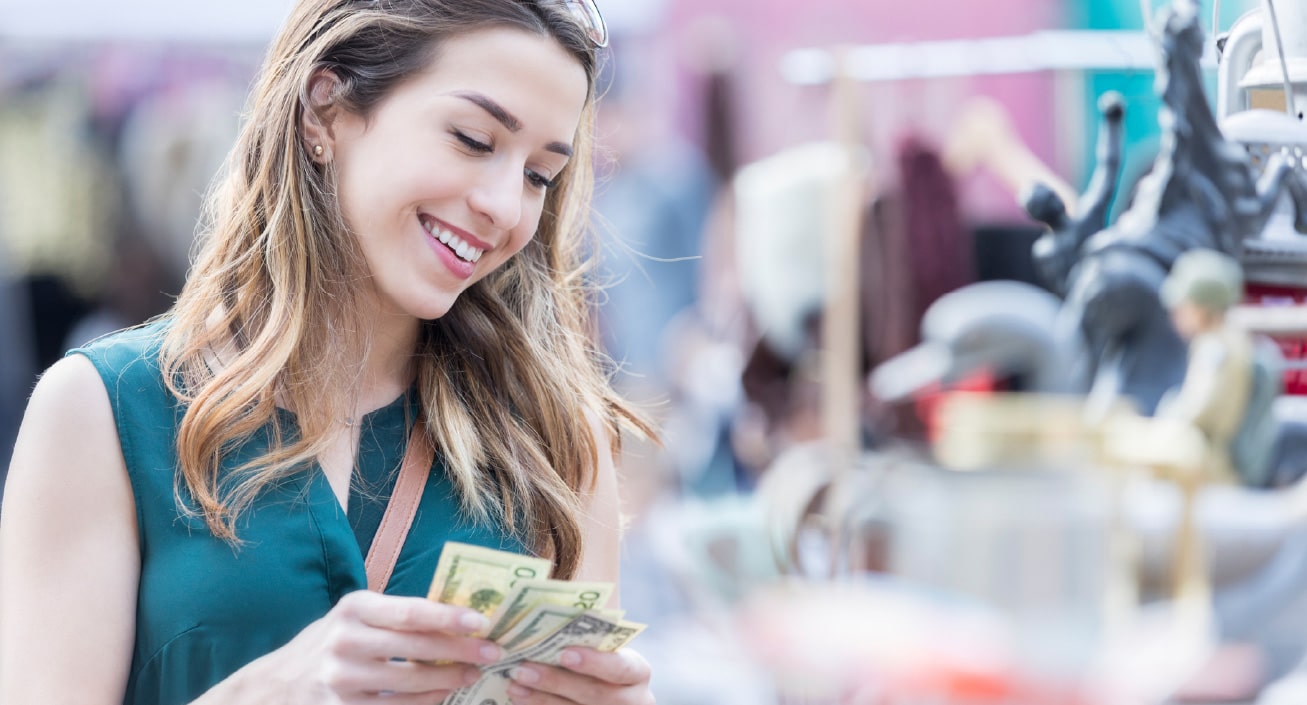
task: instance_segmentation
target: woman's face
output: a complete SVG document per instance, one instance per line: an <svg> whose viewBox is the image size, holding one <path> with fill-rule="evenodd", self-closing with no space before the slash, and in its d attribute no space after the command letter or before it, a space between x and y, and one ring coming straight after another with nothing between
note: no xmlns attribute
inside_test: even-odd
<svg viewBox="0 0 1307 705"><path fill-rule="evenodd" d="M429 69L398 85L367 118L347 113L330 122L330 144L343 216L360 243L381 313L432 319L445 315L461 292L498 267L525 246L535 234L549 186L567 164L587 95L587 81L583 67L554 40L514 29L496 28L468 34L445 42Z"/></svg>

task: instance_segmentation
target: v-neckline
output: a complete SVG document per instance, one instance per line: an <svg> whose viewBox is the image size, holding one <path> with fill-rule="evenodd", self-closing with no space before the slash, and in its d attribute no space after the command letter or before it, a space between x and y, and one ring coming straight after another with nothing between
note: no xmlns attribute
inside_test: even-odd
<svg viewBox="0 0 1307 705"><path fill-rule="evenodd" d="M358 430L357 438L353 442L353 463L346 503L341 502L321 462L317 458L313 458L305 476L308 483L307 492L321 491L330 498L334 516L343 521L348 531L353 535L353 528L349 520L349 508L359 496L356 484L366 434L376 426L376 421L385 415L397 413L402 409L407 417L417 418L407 407L413 403L415 388L411 386L389 403L363 414L356 423ZM297 437L300 432L297 417L294 412L277 406L278 417L292 435ZM405 423L401 433L402 443L406 445L411 423ZM387 499L394 480L393 475L389 480L386 495ZM403 449L398 456L403 458ZM398 462L394 474L398 472Z"/></svg>

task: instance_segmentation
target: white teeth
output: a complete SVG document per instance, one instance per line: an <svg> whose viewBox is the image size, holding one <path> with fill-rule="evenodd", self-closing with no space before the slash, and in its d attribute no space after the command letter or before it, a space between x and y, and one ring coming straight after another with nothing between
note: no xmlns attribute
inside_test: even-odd
<svg viewBox="0 0 1307 705"><path fill-rule="evenodd" d="M478 261L485 252L467 243L450 231L434 225L428 226L424 223L425 227L431 235L450 248L460 258L473 263Z"/></svg>

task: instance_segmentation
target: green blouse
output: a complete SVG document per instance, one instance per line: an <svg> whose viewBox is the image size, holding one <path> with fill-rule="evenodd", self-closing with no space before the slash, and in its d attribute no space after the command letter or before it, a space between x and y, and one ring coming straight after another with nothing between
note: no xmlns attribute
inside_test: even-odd
<svg viewBox="0 0 1307 705"><path fill-rule="evenodd" d="M285 644L308 624L323 616L345 593L366 588L364 560L395 480L418 399L413 391L360 419L361 440L346 513L317 464L265 489L241 518L236 531L243 542L238 548L213 536L202 519L180 513L178 501L191 501L177 480L175 444L184 408L163 383L158 358L166 321L108 336L74 352L92 360L107 388L136 505L141 563L134 650L125 705L183 705L249 662ZM478 525L462 512L442 459L438 453L409 535L386 590L387 594L425 596L444 542L451 540L522 552L524 547L501 527ZM270 426L232 452L223 465L228 472L267 449ZM291 436L296 431L294 414L282 412L276 421Z"/></svg>

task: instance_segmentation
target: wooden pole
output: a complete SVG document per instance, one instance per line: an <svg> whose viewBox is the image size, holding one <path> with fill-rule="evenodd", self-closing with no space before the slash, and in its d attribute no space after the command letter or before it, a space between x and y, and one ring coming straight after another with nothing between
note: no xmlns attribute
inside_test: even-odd
<svg viewBox="0 0 1307 705"><path fill-rule="evenodd" d="M863 386L860 367L861 334L859 316L859 280L860 244L865 188L863 172L860 117L857 108L857 87L848 70L848 52L842 48L836 52L838 71L833 85L832 104L836 137L848 155L846 172L832 195L833 232L823 234L827 247L827 292L822 331L823 421L826 440L831 450L836 481L848 471L860 450L860 411Z"/></svg>

